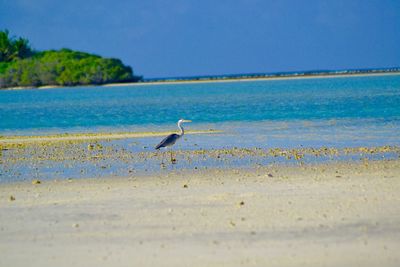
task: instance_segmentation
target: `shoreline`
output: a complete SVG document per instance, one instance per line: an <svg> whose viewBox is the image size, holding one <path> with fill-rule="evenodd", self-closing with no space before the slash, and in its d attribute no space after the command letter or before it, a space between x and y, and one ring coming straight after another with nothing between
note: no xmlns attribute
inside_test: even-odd
<svg viewBox="0 0 400 267"><path fill-rule="evenodd" d="M101 266L208 266L212 267L249 265L258 266L321 266L398 266L400 262L398 251L400 247L400 199L398 195L400 188L400 160L363 163L335 163L300 166L270 166L254 170L231 169L227 170L208 170L196 172L169 172L162 175L113 177L91 179L53 180L43 181L39 184L29 181L0 185L0 214L8 214L0 217L0 265L5 266Z"/></svg>
<svg viewBox="0 0 400 267"><path fill-rule="evenodd" d="M194 84L211 83L247 82L258 81L266 81L289 80L308 79L331 78L361 77L374 76L383 76L400 75L400 71L396 71L392 72L360 73L348 74L350 73L342 74L323 74L301 75L275 76L266 77L234 78L225 78L207 79L179 80L147 82L119 83L114 83L95 85L84 85L70 86L50 85L35 87L30 86L24 87L23 86L17 87L4 88L0 89L0 90L18 90L33 89L42 90L60 88L75 88L80 87L88 88L100 86L103 87L137 86L156 85Z"/></svg>
<svg viewBox="0 0 400 267"><path fill-rule="evenodd" d="M55 134L39 136L0 136L0 145L26 143L56 142L73 141L81 141L112 140L132 138L152 137L156 137L165 136L172 133L170 131L165 131L161 132L127 132L105 133L75 133ZM211 134L220 133L223 131L215 130L187 130L184 134Z"/></svg>
<svg viewBox="0 0 400 267"><path fill-rule="evenodd" d="M215 79L193 80L170 81L148 82L129 83L127 84L121 83L105 84L100 86L108 87L119 86L132 86L153 85L172 84L170 85L178 84L215 83L243 82L264 81L290 80L307 79L332 78L360 77L369 76L379 76L400 75L400 72L388 72L384 73L368 73L346 74L327 74L305 75L279 76L264 77L256 78L237 78Z"/></svg>

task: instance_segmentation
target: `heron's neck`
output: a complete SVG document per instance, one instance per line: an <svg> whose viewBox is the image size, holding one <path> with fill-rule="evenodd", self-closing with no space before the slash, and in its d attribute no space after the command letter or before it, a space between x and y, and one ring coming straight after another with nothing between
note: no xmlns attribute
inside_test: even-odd
<svg viewBox="0 0 400 267"><path fill-rule="evenodd" d="M181 123L178 123L178 128L179 128L181 132L180 131L180 136L183 136L184 134L184 129L181 125Z"/></svg>

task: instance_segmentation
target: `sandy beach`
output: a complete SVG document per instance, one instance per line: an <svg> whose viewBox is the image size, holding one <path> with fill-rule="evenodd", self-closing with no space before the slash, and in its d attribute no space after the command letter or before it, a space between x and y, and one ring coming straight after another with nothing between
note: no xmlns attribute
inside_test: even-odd
<svg viewBox="0 0 400 267"><path fill-rule="evenodd" d="M0 184L0 266L247 266L400 266L400 228L400 160L388 160L363 162L311 164L295 166L277 165L248 170L213 170L170 172L149 176L110 177L99 179L79 179L17 182Z"/></svg>
<svg viewBox="0 0 400 267"><path fill-rule="evenodd" d="M132 138L149 137L161 137L170 134L170 132L119 132L113 133L78 133L58 134L54 135L34 136L0 136L0 147L3 146L21 144L46 143L47 142L60 142L77 141L75 142L91 141L93 142L99 140L112 140ZM209 130L186 131L186 134L206 134L221 133L221 131L209 129Z"/></svg>
<svg viewBox="0 0 400 267"><path fill-rule="evenodd" d="M253 88L251 83L205 84L197 88L177 88L169 95L161 87L145 92L123 88L55 92L37 90L30 92L5 92L4 132L0 135L0 266L172 266L308 266L400 266L400 153L398 97L399 77L389 76L364 79L336 79L299 82L296 86L284 83L276 87L260 83L258 88ZM168 150L156 150L155 146L168 134L176 131L175 121L155 123L152 114L173 118L176 114L196 122L187 126L184 137Z"/></svg>
<svg viewBox="0 0 400 267"><path fill-rule="evenodd" d="M204 1L96 1L63 1L2 1L0 39L0 267L358 267L400 267L400 34L400 1L292 1Z"/></svg>

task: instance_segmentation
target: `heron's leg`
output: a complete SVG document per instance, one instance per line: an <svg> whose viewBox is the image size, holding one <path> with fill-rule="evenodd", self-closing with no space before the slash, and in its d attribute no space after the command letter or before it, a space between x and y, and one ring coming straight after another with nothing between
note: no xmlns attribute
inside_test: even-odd
<svg viewBox="0 0 400 267"><path fill-rule="evenodd" d="M171 159L171 163L174 164L176 163L176 159L174 158L173 157L172 150L170 151L171 155L170 153Z"/></svg>
<svg viewBox="0 0 400 267"><path fill-rule="evenodd" d="M162 156L161 165L160 163L161 168L165 168L164 157L166 156L164 154L166 153L162 152L161 153L161 158Z"/></svg>

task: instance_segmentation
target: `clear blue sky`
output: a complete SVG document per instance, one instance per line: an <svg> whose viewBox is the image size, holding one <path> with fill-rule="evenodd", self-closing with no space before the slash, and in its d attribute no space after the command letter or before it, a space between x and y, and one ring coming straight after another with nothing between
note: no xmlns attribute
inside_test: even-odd
<svg viewBox="0 0 400 267"><path fill-rule="evenodd" d="M368 68L400 66L400 0L254 0L116 0L110 1L96 0L0 0L0 29L9 29L12 34L28 38L36 50L59 49L65 47L95 53L103 56L121 58L124 63L133 67L135 73L149 78L158 77L267 72L327 69Z"/></svg>

